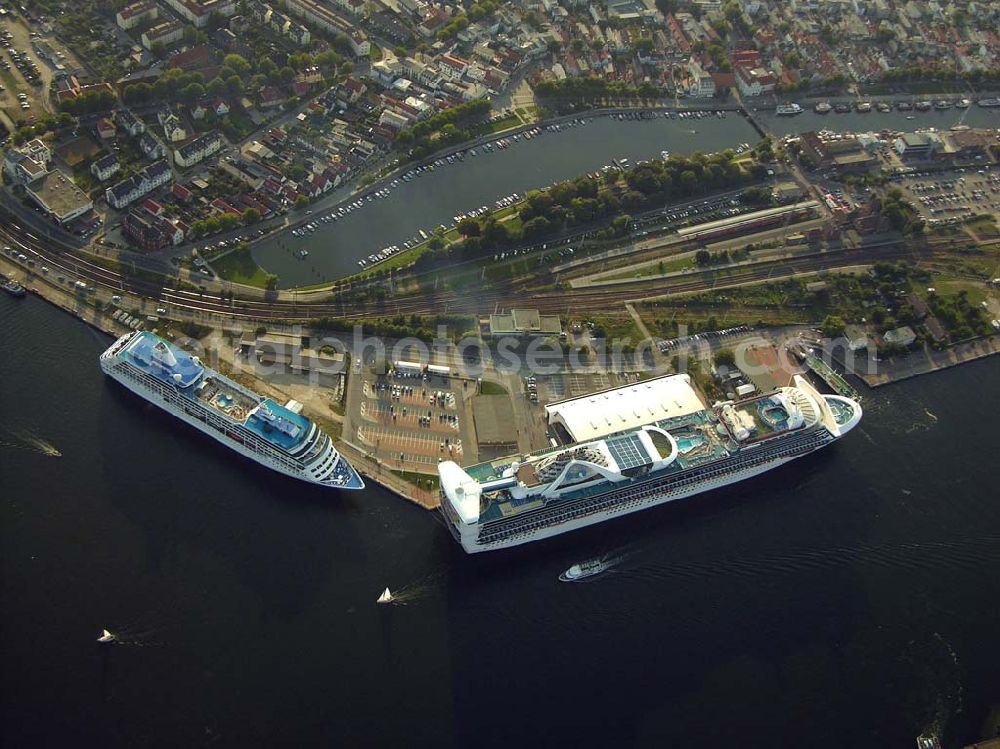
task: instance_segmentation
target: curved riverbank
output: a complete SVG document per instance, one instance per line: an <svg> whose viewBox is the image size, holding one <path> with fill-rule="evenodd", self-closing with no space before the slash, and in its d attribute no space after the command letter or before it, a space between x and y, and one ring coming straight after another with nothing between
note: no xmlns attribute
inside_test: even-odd
<svg viewBox="0 0 1000 749"><path fill-rule="evenodd" d="M398 244L440 224L452 225L454 216L483 206L492 206L497 199L595 171L617 159L639 160L658 157L662 150L683 153L716 151L759 139L749 120L731 110L729 115L674 120L661 115L647 119L624 119L608 116L569 117L520 129L543 128L543 135L528 140L521 138L506 149L483 153L477 145L464 144L451 152L464 152L477 148L477 155L421 175L409 182L399 181L389 198L369 201L364 196L384 188L384 181L348 198L349 202L364 201L361 208L330 223L320 224L315 232L299 239L287 232L261 240L251 251L258 264L280 277L282 287L314 285L356 272L361 260L389 245ZM316 207L307 224L334 210L334 202ZM512 139L512 134L505 133L479 140ZM559 132L545 132L545 126L559 123ZM305 248L310 254L303 260L298 253ZM566 126L579 120L585 123Z"/></svg>

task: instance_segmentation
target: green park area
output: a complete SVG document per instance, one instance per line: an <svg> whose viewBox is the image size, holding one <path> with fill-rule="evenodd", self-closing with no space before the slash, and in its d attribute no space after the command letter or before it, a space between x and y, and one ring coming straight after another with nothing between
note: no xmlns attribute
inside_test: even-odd
<svg viewBox="0 0 1000 749"><path fill-rule="evenodd" d="M480 385L480 395L507 395L507 390L500 384L484 380Z"/></svg>
<svg viewBox="0 0 1000 749"><path fill-rule="evenodd" d="M877 263L871 268L848 273L790 279L649 302L637 306L637 310L652 333L668 338L677 336L681 330L690 333L739 325L779 325L808 323L822 326L830 335L840 335L845 324L870 325L877 333L908 324L920 335L925 330L936 343L942 345L993 333L988 313L981 305L993 292L983 280L930 270L905 263Z"/></svg>
<svg viewBox="0 0 1000 749"><path fill-rule="evenodd" d="M262 288L266 287L269 279L274 278L256 263L249 249L234 251L212 262L212 266L219 277L232 282Z"/></svg>

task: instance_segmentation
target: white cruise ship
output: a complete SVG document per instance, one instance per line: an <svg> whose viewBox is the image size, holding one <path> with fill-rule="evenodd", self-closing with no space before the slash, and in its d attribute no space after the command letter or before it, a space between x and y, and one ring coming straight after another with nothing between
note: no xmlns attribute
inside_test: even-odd
<svg viewBox="0 0 1000 749"><path fill-rule="evenodd" d="M550 429L566 443L543 451L463 468L451 461L439 463L442 512L454 537L468 553L499 549L534 541L748 479L828 445L855 427L863 414L858 402L841 396L820 394L805 378L796 375L793 385L763 396L706 406L686 375L669 375L545 406Z"/></svg>
<svg viewBox="0 0 1000 749"><path fill-rule="evenodd" d="M138 395L257 463L289 476L326 487L346 489L364 489L364 483L358 473L334 447L332 439L313 422L299 413L294 402L282 406L243 387L206 366L198 359L149 332L139 331L124 335L100 355L100 362L103 372Z"/></svg>

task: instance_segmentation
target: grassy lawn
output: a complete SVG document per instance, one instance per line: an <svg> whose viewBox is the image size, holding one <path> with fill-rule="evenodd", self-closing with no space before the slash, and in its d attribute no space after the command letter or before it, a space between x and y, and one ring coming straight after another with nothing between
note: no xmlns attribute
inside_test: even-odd
<svg viewBox="0 0 1000 749"><path fill-rule="evenodd" d="M480 386L480 395L506 395L507 391L504 387L497 383L486 381L484 380Z"/></svg>
<svg viewBox="0 0 1000 749"><path fill-rule="evenodd" d="M628 339L634 344L643 338L633 319L628 315L618 317L602 315L603 316L588 316L587 320L594 323L596 328L603 328L606 338L610 340L615 338L624 339Z"/></svg>
<svg viewBox="0 0 1000 749"><path fill-rule="evenodd" d="M240 107L234 105L229 114L225 116L243 138L257 127L247 113Z"/></svg>
<svg viewBox="0 0 1000 749"><path fill-rule="evenodd" d="M988 293L984 283L951 277L946 274L941 274L933 276L933 287L939 295L944 296L957 295L960 291L965 291L970 304L975 306L986 300Z"/></svg>
<svg viewBox="0 0 1000 749"><path fill-rule="evenodd" d="M369 56L372 62L380 61L383 57L383 51L379 46L375 44L371 44Z"/></svg>
<svg viewBox="0 0 1000 749"><path fill-rule="evenodd" d="M605 277L600 280L620 280L647 277L689 269L693 270L698 268L692 255L687 257L680 257L666 258L656 263L636 268L625 270L617 274Z"/></svg>
<svg viewBox="0 0 1000 749"><path fill-rule="evenodd" d="M250 252L233 252L212 263L212 267L221 278L234 282L263 288L268 274L255 262Z"/></svg>
<svg viewBox="0 0 1000 749"><path fill-rule="evenodd" d="M966 274L991 278L1000 276L1000 246L978 246L957 250L951 250L937 254L925 264L928 269L945 274Z"/></svg>
<svg viewBox="0 0 1000 749"><path fill-rule="evenodd" d="M476 136L499 132L522 124L520 118L515 114L511 114L503 118L494 122L489 122L482 125L478 126L472 130L474 138Z"/></svg>
<svg viewBox="0 0 1000 749"><path fill-rule="evenodd" d="M411 471L399 470L394 470L390 471L395 475L412 484L422 489L439 489L439 478L437 474L424 474Z"/></svg>
<svg viewBox="0 0 1000 749"><path fill-rule="evenodd" d="M966 224L965 228L973 234L977 238L981 240L997 238L1000 234L995 220L991 217L986 216L982 216Z"/></svg>
<svg viewBox="0 0 1000 749"><path fill-rule="evenodd" d="M30 93L27 89L27 86L23 86L10 72L0 70L0 81L6 88L5 95L13 102L17 102L17 93L23 92L28 93L30 98Z"/></svg>
<svg viewBox="0 0 1000 749"><path fill-rule="evenodd" d="M788 324L813 322L823 317L809 309L793 308L767 308L737 304L713 305L673 305L664 303L656 306L646 305L636 308L650 332L661 337L670 338L676 334L676 330L671 323L690 324L705 323L713 319L713 327L718 328L749 324L781 325Z"/></svg>
<svg viewBox="0 0 1000 749"><path fill-rule="evenodd" d="M425 242L401 252L378 264L372 268L341 278L340 281L357 281L375 277L377 273L406 267L412 264L419 257L426 252L431 251ZM316 288L330 285L333 281L314 286L301 288Z"/></svg>

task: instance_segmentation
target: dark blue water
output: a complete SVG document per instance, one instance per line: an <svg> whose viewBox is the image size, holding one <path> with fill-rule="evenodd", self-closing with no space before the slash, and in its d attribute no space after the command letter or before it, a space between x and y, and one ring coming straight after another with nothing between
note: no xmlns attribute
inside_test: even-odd
<svg viewBox="0 0 1000 749"><path fill-rule="evenodd" d="M911 747L917 733L936 723L950 748L977 739L990 705L1000 702L1000 508L996 499L1000 360L987 360L879 390L867 398L865 422L847 438L824 452L737 487L510 552L466 558L435 518L378 489L343 496L271 476L130 396L101 375L95 359L107 340L35 298L0 300L0 397L2 401L0 577L0 727L3 746L440 746ZM605 550L624 550L625 560L614 572L589 583L559 584L556 576L570 564ZM406 590L409 603L386 610L374 600L385 585ZM128 644L103 650L93 642L102 627L119 631Z"/></svg>
<svg viewBox="0 0 1000 749"><path fill-rule="evenodd" d="M254 259L268 270L279 275L282 287L311 285L361 270L357 261L390 245L403 246L404 241L415 236L420 228L430 233L438 224L453 225L455 215L485 206L494 207L495 201L516 192L521 193L599 169L616 159L629 158L633 164L642 159L658 158L664 149L680 154L719 151L759 139L756 132L745 118L730 112L726 118L622 120L601 116L590 118L585 126L565 127L559 132L546 132L540 137L514 142L509 149L487 152L477 149L478 157L467 156L464 161L441 166L409 182L402 182L386 199L374 201L332 223L320 224L316 232L299 239L286 232L253 246ZM311 253L305 260L298 255L303 247ZM316 219L330 210L315 208Z"/></svg>

